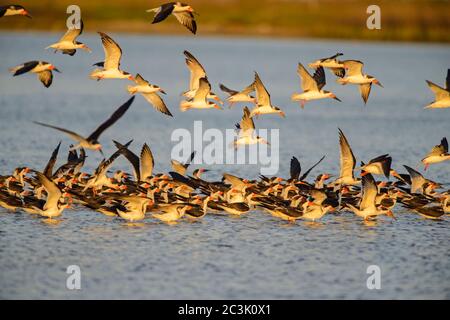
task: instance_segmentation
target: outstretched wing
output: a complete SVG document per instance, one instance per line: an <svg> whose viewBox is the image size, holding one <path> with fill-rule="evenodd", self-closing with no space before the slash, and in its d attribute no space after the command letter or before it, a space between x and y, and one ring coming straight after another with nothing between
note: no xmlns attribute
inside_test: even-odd
<svg viewBox="0 0 450 320"><path fill-rule="evenodd" d="M165 114L169 116L173 116L167 107L163 100L158 94L154 93L143 93L142 95L154 108L160 112Z"/></svg>
<svg viewBox="0 0 450 320"><path fill-rule="evenodd" d="M360 84L359 86L359 90L362 98L365 104L366 103L367 103L370 93L372 84L371 83L367 83L365 84Z"/></svg>
<svg viewBox="0 0 450 320"><path fill-rule="evenodd" d="M348 77L349 76L353 76L362 75L363 62L356 60L344 60L346 61L342 61L342 62L347 70Z"/></svg>
<svg viewBox="0 0 450 320"><path fill-rule="evenodd" d="M259 105L270 105L270 95L269 93L262 82L258 74L258 73L255 72L255 76L254 85L256 92L257 100Z"/></svg>
<svg viewBox="0 0 450 320"><path fill-rule="evenodd" d="M57 157L61 143L60 141L59 143L52 153L52 154L43 172L43 173L47 178L51 179L51 178L53 175L53 169L55 164L57 160Z"/></svg>
<svg viewBox="0 0 450 320"><path fill-rule="evenodd" d="M356 160L353 153L351 148L343 132L339 129L340 156L340 178L347 177L349 177L354 178L354 174L353 171L355 167Z"/></svg>
<svg viewBox="0 0 450 320"><path fill-rule="evenodd" d="M13 77L14 76L20 75L29 71L36 67L39 63L39 61L30 61L23 64L9 69L9 71L13 73Z"/></svg>
<svg viewBox="0 0 450 320"><path fill-rule="evenodd" d="M38 73L38 78L43 84L47 89L52 83L53 78L53 74L52 71L48 70L43 71Z"/></svg>
<svg viewBox="0 0 450 320"><path fill-rule="evenodd" d="M149 177L152 176L154 165L154 159L151 150L148 145L145 142L144 144L141 151L140 158L140 167L141 179L144 180Z"/></svg>
<svg viewBox="0 0 450 320"><path fill-rule="evenodd" d="M84 27L83 22L84 21L80 20L80 27L79 29L73 28L69 28L68 30L62 37L59 41L60 42L66 41L71 42L75 42L76 38L82 33Z"/></svg>
<svg viewBox="0 0 450 320"><path fill-rule="evenodd" d="M117 148L127 159L131 164L133 168L135 178L136 182L140 182L140 160L138 156L131 151L125 146L114 140L113 141L114 143Z"/></svg>
<svg viewBox="0 0 450 320"><path fill-rule="evenodd" d="M211 90L211 86L207 79L208 78L201 78L199 81L199 85L194 97L194 100L199 101L205 101L207 97Z"/></svg>
<svg viewBox="0 0 450 320"><path fill-rule="evenodd" d="M306 178L309 174L316 166L322 162L325 157L325 154L322 158L311 167L301 176L300 180L302 181L306 179Z"/></svg>
<svg viewBox="0 0 450 320"><path fill-rule="evenodd" d="M326 82L326 78L324 70L325 69L321 66L317 68L313 76L313 78L315 81L317 85L318 90L320 90L325 86Z"/></svg>
<svg viewBox="0 0 450 320"><path fill-rule="evenodd" d="M108 128L112 125L119 119L123 116L123 115L128 109L134 100L135 97L133 96L126 102L121 106L103 123L86 139L89 141L97 141L100 135Z"/></svg>
<svg viewBox="0 0 450 320"><path fill-rule="evenodd" d="M250 116L250 112L248 108L249 107L244 107L243 114L242 118L240 122L237 126L240 130L239 135L242 136L252 137L255 127L253 119Z"/></svg>
<svg viewBox="0 0 450 320"><path fill-rule="evenodd" d="M190 71L190 90L197 90L199 85L199 80L206 77L206 72L205 70L198 60L189 52L185 50L184 54L186 57L186 63Z"/></svg>
<svg viewBox="0 0 450 320"><path fill-rule="evenodd" d="M160 22L166 19L172 12L173 11L175 2L172 2L161 5L159 8L155 9L157 10L153 20L152 23L153 24Z"/></svg>
<svg viewBox="0 0 450 320"><path fill-rule="evenodd" d="M80 142L84 140L86 140L82 136L72 131L62 128L39 122L35 121L33 121L34 123L39 125L57 130L65 133L70 136L70 137L76 141Z"/></svg>
<svg viewBox="0 0 450 320"><path fill-rule="evenodd" d="M136 74L136 77L134 79L135 83L139 85L149 85L148 81L145 80L140 74Z"/></svg>
<svg viewBox="0 0 450 320"><path fill-rule="evenodd" d="M231 96L236 94L239 93L238 91L230 89L224 85L223 84L219 84L220 89L224 92L230 94L228 95L232 95Z"/></svg>
<svg viewBox="0 0 450 320"><path fill-rule="evenodd" d="M301 166L299 160L294 156L293 156L290 162L290 178L293 180L298 180L299 176L301 172Z"/></svg>
<svg viewBox="0 0 450 320"><path fill-rule="evenodd" d="M426 81L428 85L435 95L435 99L437 100L441 100L446 98L446 97L450 96L450 92L437 85L430 81L426 80Z"/></svg>
<svg viewBox="0 0 450 320"><path fill-rule="evenodd" d="M175 12L173 14L179 22L183 25L194 34L196 34L197 27L196 22L192 13L190 12Z"/></svg>
<svg viewBox="0 0 450 320"><path fill-rule="evenodd" d="M104 50L105 55L104 66L105 69L118 69L120 65L120 61L122 53L122 51L119 45L110 37L106 34L102 32L98 32L101 37L101 39Z"/></svg>
<svg viewBox="0 0 450 320"><path fill-rule="evenodd" d="M360 210L364 210L367 208L371 208L375 207L375 203L377 194L378 194L378 189L375 181L372 175L368 174L362 177L362 197L360 205Z"/></svg>
<svg viewBox="0 0 450 320"><path fill-rule="evenodd" d="M316 81L309 73L301 63L299 63L298 66L297 71L299 76L301 80L301 87L303 91L319 91ZM322 70L323 72L323 67Z"/></svg>
<svg viewBox="0 0 450 320"><path fill-rule="evenodd" d="M54 208L58 207L58 203L60 198L61 198L62 194L60 190L57 185L43 174L39 172L37 172L37 176L40 182L43 186L47 192L47 199L45 204L43 208L45 210L52 207Z"/></svg>

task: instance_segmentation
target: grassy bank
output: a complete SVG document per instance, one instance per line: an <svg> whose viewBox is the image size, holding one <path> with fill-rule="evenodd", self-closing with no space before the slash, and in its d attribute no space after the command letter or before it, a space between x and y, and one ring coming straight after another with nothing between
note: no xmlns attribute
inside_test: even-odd
<svg viewBox="0 0 450 320"><path fill-rule="evenodd" d="M365 0L205 0L185 0L199 12L198 20L198 35L216 34L297 37L405 41L450 42L450 3L446 0L385 0L379 1ZM40 0L16 1L25 6L33 16L31 20L20 17L9 17L0 19L0 29L61 30L65 28L65 22L67 18L66 7L71 4L78 4L81 8L86 30L93 32L99 30L125 32L190 34L173 17L157 25L150 25L152 15L145 12L146 9L157 6L164 1L134 0ZM367 8L371 4L378 4L381 9L381 30L370 30L366 28Z"/></svg>

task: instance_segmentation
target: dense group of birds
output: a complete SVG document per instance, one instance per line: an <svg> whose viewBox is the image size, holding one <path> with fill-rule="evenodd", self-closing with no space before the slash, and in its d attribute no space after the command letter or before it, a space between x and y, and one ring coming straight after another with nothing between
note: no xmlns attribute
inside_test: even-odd
<svg viewBox="0 0 450 320"><path fill-rule="evenodd" d="M145 143L137 156L130 148L132 141L123 144L115 140L116 152L102 160L94 172L90 174L83 171L87 150L103 152L99 141L100 135L122 117L134 101L134 95L118 108L115 112L87 137L64 128L40 122L34 123L65 133L75 142L68 151L67 161L61 167L55 168L61 143L55 148L43 171L20 166L10 175L0 176L0 206L9 210L39 215L52 221L71 206L86 207L108 216L112 216L134 222L150 216L167 223L173 223L182 218L198 220L208 214L242 215L257 209L268 213L275 217L292 222L301 219L316 221L328 213L351 212L365 221L373 220L382 214L395 219L392 209L398 204L426 218L439 219L450 212L450 190L445 190L445 184L432 181L410 166L404 165L405 173L399 173L391 168L392 158L386 153L356 167L356 159L344 133L339 128L340 173L335 177L327 173L318 174L314 181L306 181L312 171L325 157L303 173L298 159L292 156L289 174L285 178L260 176L257 180L249 180L225 172L221 181L208 181L201 176L207 170L199 168L189 173L195 152L183 163L171 160L172 171L167 174L154 172L154 159L150 147ZM326 83L324 69L329 69L337 78L337 83L358 85L363 100L366 104L373 84L381 86L380 80L363 72L363 62L356 60L340 60L341 52L330 57L316 60L308 65L315 73L311 73L299 62L297 71L301 80L302 93L293 93L292 100L300 102L302 109L307 101L330 98L340 101L334 93L323 89ZM228 95L226 99L230 107L236 103L254 103L252 111L245 105L242 118L236 126L238 132L234 147L268 142L255 134L254 118L267 114L277 114L284 117L284 112L272 103L268 92L256 71L254 81L242 90L233 90L220 83L220 89ZM159 94L166 94L163 89L147 81L139 74L133 75L120 69L122 49L108 34L99 31L105 54L105 60L94 64L97 68L90 73L91 79L126 79L136 82L126 88L130 94L140 93L155 109L168 116L173 116ZM205 69L190 52L184 51L186 64L190 71L189 89L182 93L185 98L180 104L180 110L222 108L223 103L219 96L212 92ZM147 11L155 13L152 23L162 22L171 14L195 35L197 28L193 7L179 2L171 2ZM10 69L14 76L30 72L36 74L47 89L53 81L53 71L60 72L53 64L43 61L30 61ZM81 18L59 41L47 47L71 56L79 49L91 51L86 45L76 40L83 30ZM427 80L429 86L435 94L435 100L425 108L450 108L450 69L447 75L445 89ZM450 160L446 137L421 159L426 171L429 165ZM0 17L19 15L31 17L28 11L20 5L0 6ZM131 165L132 175L119 169L109 176L114 161L122 155ZM381 176L380 182L374 176Z"/></svg>

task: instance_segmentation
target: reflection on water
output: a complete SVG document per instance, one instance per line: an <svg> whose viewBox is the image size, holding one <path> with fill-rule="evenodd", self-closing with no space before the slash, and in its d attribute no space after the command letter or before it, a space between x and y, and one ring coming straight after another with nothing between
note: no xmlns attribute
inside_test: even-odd
<svg viewBox="0 0 450 320"><path fill-rule="evenodd" d="M446 298L450 297L449 220L430 221L396 207L397 221L382 218L367 225L351 213L329 214L316 224L302 221L292 224L277 220L264 212L254 212L235 218L214 213L197 222L181 221L174 225L167 225L150 218L138 223L128 224L119 219L84 210L69 210L49 225L42 219L28 214L0 212L0 298L259 298L371 298ZM133 138L132 150L137 151L145 141L149 144L155 157L155 171L167 171L169 167L172 131L177 128L192 128L193 120L203 120L203 128L231 129L241 117L241 108L182 113L178 111L179 93L187 89L188 74L181 51L189 49L202 63L217 94L219 81L232 88L244 87L253 77L253 71L257 70L271 94L273 101L287 113L286 119L268 116L256 120L258 128L280 128L280 176L288 176L290 156L297 156L305 169L325 154L326 158L312 174L311 180L320 172L338 173L337 127L344 131L359 162L390 152L395 170L403 172L402 164L417 167L422 156L444 136L449 136L450 110L422 110L434 98L424 79L443 84L450 55L449 46L409 44L363 44L348 42L303 41L273 41L242 39L156 37L110 34L120 44L124 52L122 64L124 70L140 73L151 82L160 85L168 94L165 99L175 118L170 119L154 111L142 97L138 97L126 115L100 138L107 154L114 150L112 138L123 142ZM55 38L55 34L0 33L2 59L0 59L0 174L11 172L16 166L27 165L42 171L54 146L62 139L62 151L71 143L65 136L31 124L32 120L54 123L81 133L91 132L104 117L127 99L126 81L90 81L88 75L92 64L102 59L103 53L97 36L87 34L82 41L95 50L91 55L81 52L72 57L49 53L42 50ZM327 71L328 89L336 93L344 102L322 101L308 104L304 111L290 101L290 95L298 89L297 62L305 63L343 51L346 57L365 61L364 71L379 78L385 88L373 88L367 107L363 105L356 86L339 86ZM63 73L55 75L53 86L46 90L31 74L12 78L6 71L9 67L34 59L43 59L54 63ZM223 170L251 178L258 177L258 166L216 166L205 175L205 179L218 179ZM80 265L82 291L72 291L65 289L68 265ZM366 269L369 265L379 265L382 273L382 290L368 290ZM450 182L450 170L447 163L430 167L426 177L442 182ZM87 169L92 170L101 159L99 154L89 152ZM119 159L113 168L131 170L125 160Z"/></svg>

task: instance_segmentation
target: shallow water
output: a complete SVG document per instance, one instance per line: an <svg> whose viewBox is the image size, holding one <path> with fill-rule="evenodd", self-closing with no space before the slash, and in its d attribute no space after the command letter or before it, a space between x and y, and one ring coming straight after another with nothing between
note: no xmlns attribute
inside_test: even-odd
<svg viewBox="0 0 450 320"><path fill-rule="evenodd" d="M294 227L257 211L239 218L211 214L197 223L183 222L170 226L149 219L139 225L129 225L120 220L83 210L66 211L58 225L48 225L41 219L21 213L11 215L0 208L0 298L179 298L184 299L243 298L370 298L450 298L449 222L425 220L398 207L398 220L381 219L374 225L365 225L351 214L328 215L318 225L299 222ZM188 86L188 74L181 51L187 49L197 57L206 69L214 91L219 93L218 82L239 89L252 81L254 69L258 71L274 102L287 113L286 119L270 116L256 120L257 128L280 128L280 176L288 176L290 156L297 156L305 169L326 153L326 159L312 174L311 179L321 172L337 173L339 162L337 127L345 132L359 163L384 153L392 154L394 168L403 173L402 164L416 168L424 154L444 136L450 137L450 110L422 110L434 98L424 79L443 85L450 56L449 46L424 44L393 44L298 40L281 41L252 39L157 37L110 34L123 48L122 68L133 73L139 72L148 80L161 86L168 94L165 99L174 116L173 120L156 112L139 96L124 117L100 137L107 155L114 150L111 140L125 141L134 138L133 148L136 152L145 141L149 144L155 156L156 171L168 171L172 145L171 134L175 128L192 129L194 120L202 120L204 128L231 129L241 116L241 108L182 113L178 110L179 94ZM95 51L91 54L80 52L70 57L41 50L60 36L52 33L0 33L0 149L0 173L5 175L21 164L42 170L53 148L62 139L62 150L66 150L71 141L60 133L31 124L33 120L56 124L87 135L128 97L125 88L128 81L110 80L98 82L88 79L90 65L102 59L103 52L97 35L85 35L80 39ZM385 88L373 87L367 107L363 104L356 87L337 85L327 70L328 88L344 101L321 101L307 104L304 111L290 101L290 94L299 90L295 65L339 52L345 52L344 58L362 59L365 63L364 71L380 79ZM12 78L6 69L32 59L48 60L63 71L55 76L53 85L47 90L31 74ZM250 177L258 176L259 167L254 165L232 166L215 165L205 179L215 179L224 171ZM81 266L82 290L66 290L66 268L70 265ZM440 182L450 182L450 166L444 163L430 167L427 176ZM368 265L378 265L381 269L381 290L367 290ZM86 169L92 170L102 158L90 151ZM120 158L113 168L130 170L127 162Z"/></svg>

